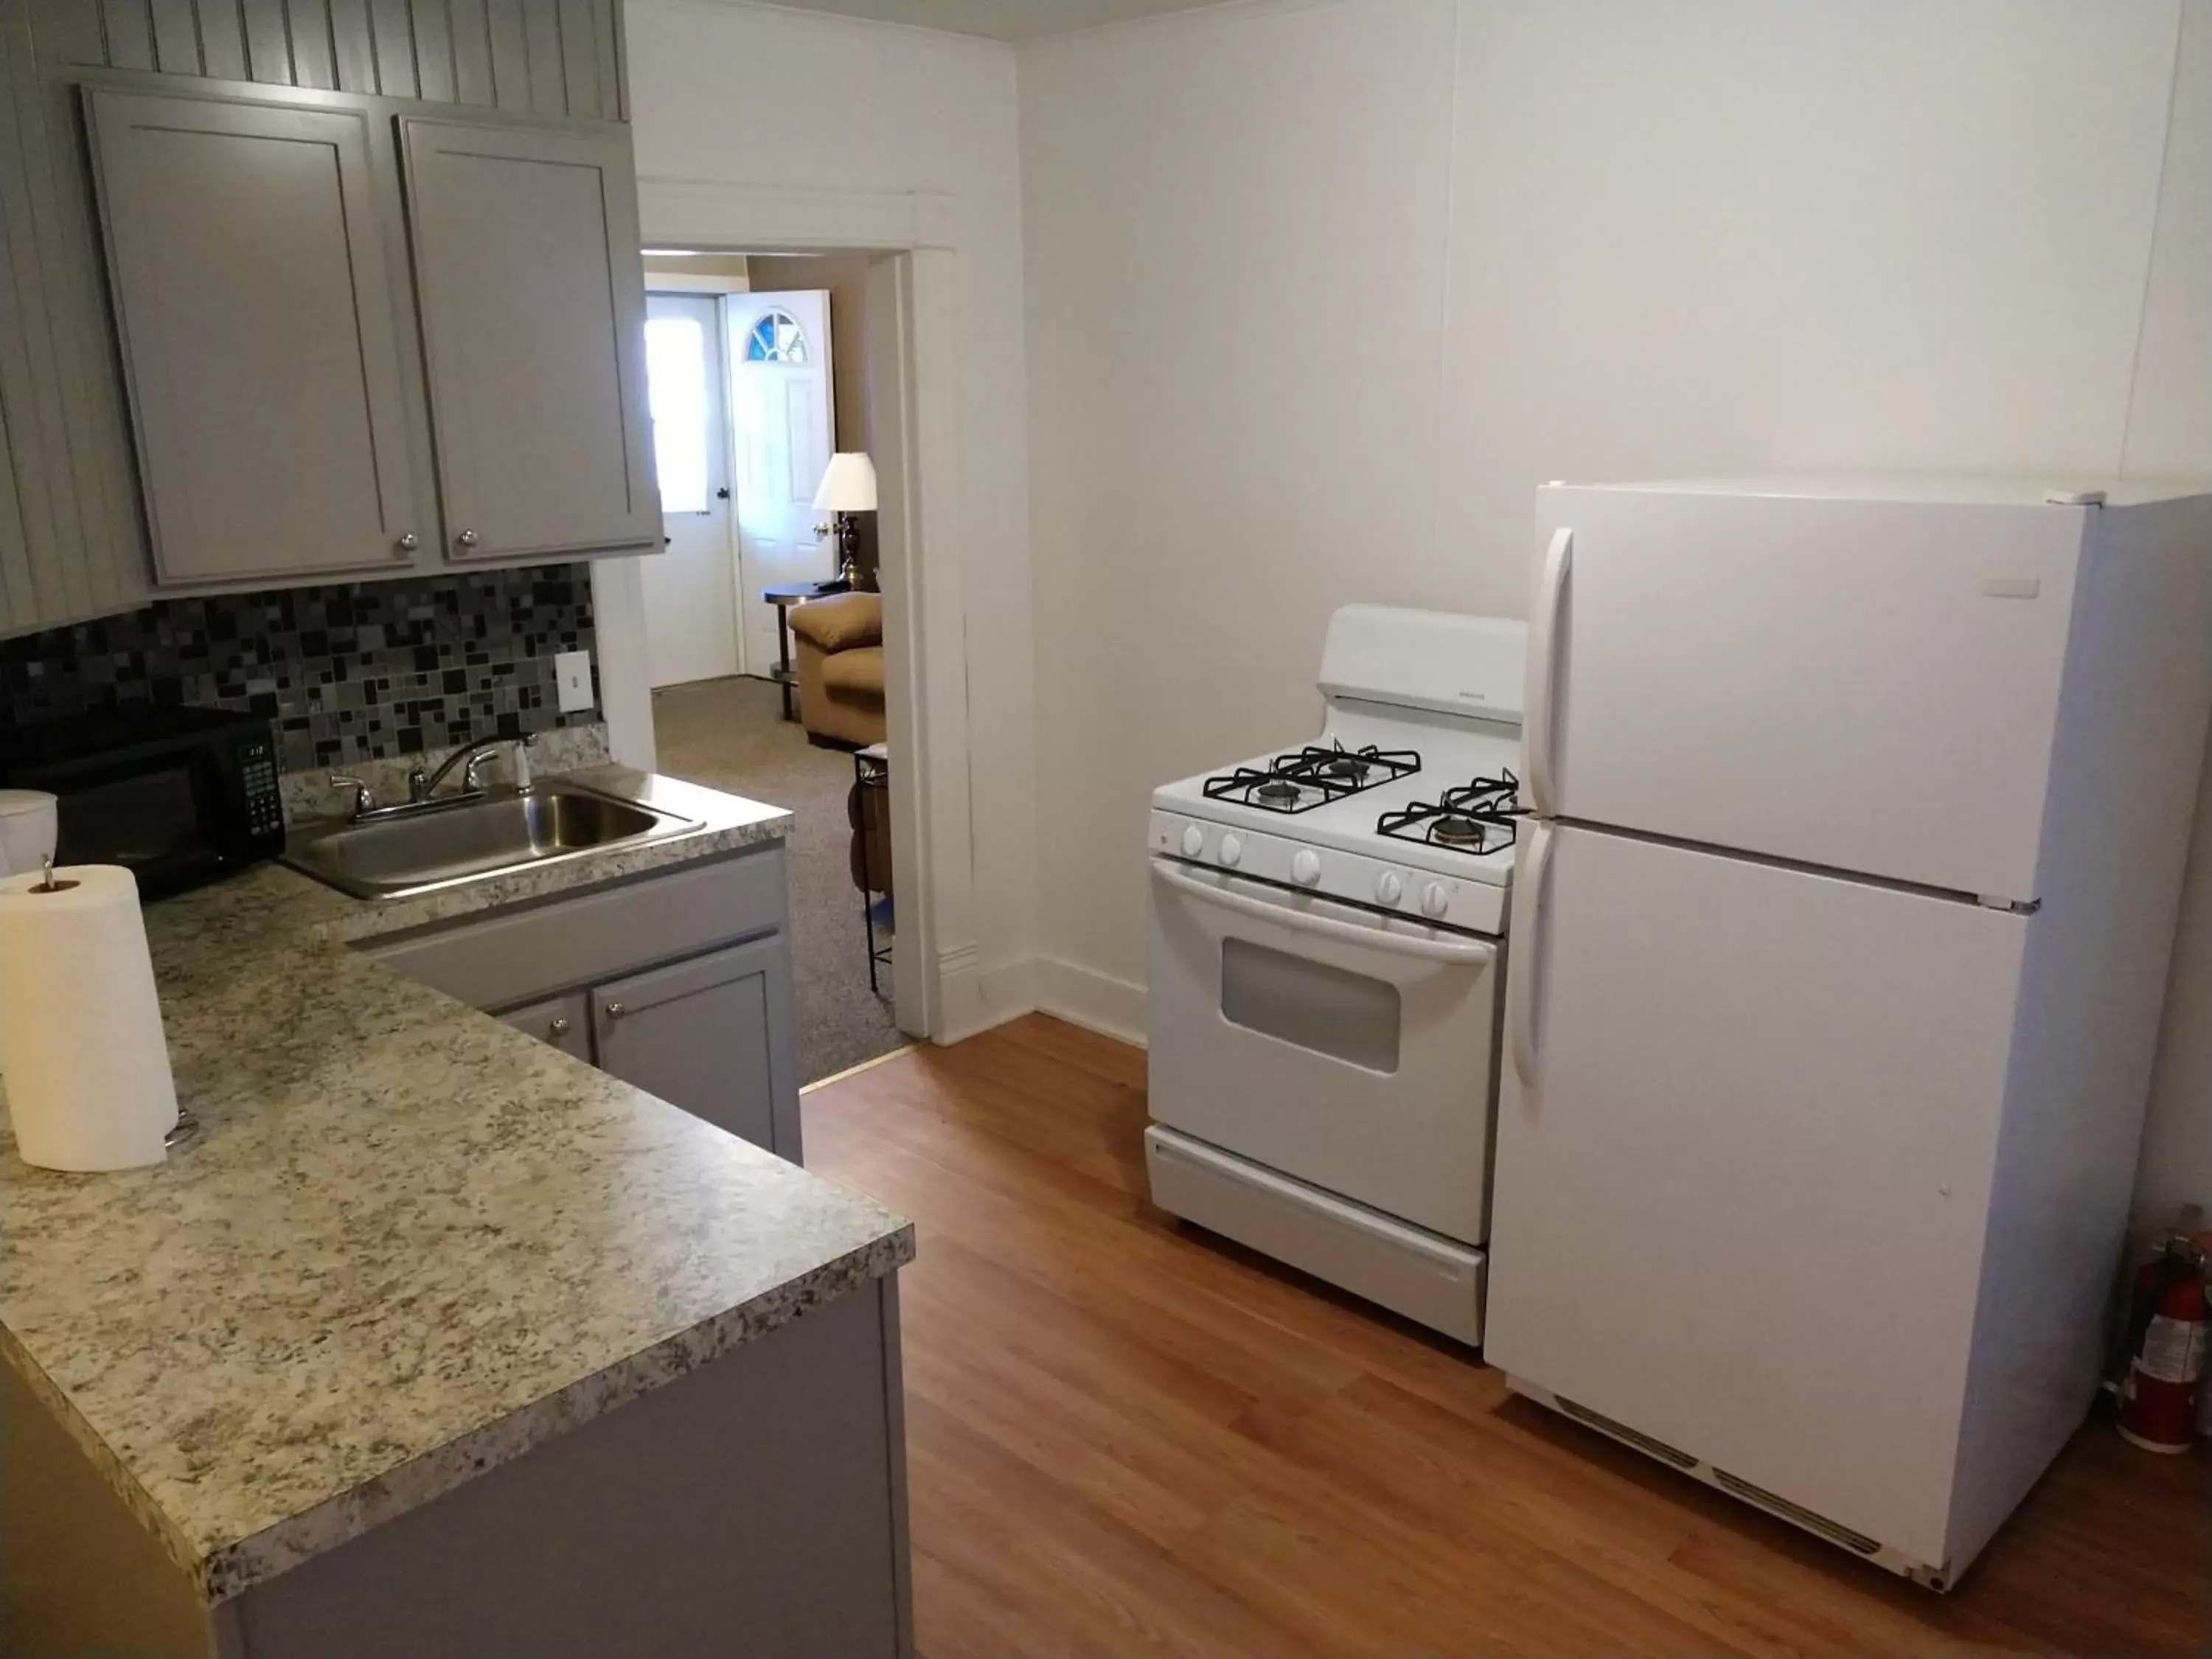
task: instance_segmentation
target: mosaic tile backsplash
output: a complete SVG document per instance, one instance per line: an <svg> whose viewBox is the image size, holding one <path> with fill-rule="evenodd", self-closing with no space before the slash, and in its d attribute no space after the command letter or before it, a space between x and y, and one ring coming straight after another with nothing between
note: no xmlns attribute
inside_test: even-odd
<svg viewBox="0 0 2212 1659"><path fill-rule="evenodd" d="M0 720L22 723L143 701L250 710L276 722L284 770L300 772L600 720L595 710L563 717L557 710L555 653L595 646L588 565L576 564L159 602L143 611L0 642Z"/></svg>

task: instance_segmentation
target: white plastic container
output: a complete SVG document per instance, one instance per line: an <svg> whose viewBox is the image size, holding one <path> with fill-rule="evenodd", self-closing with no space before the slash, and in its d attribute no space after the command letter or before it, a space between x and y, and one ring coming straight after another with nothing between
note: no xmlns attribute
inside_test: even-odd
<svg viewBox="0 0 2212 1659"><path fill-rule="evenodd" d="M40 872L46 860L54 855L58 836L57 799L52 794L37 790L0 789L0 875Z"/></svg>

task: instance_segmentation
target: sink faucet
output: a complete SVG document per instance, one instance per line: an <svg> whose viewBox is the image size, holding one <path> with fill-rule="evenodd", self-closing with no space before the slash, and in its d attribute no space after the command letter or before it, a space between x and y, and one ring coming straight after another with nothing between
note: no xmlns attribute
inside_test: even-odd
<svg viewBox="0 0 2212 1659"><path fill-rule="evenodd" d="M418 804L428 801L438 786L457 765L463 767L463 794L483 793L482 769L491 750L504 743L514 743L519 750L534 744L535 733L526 733L516 738L496 737L478 740L454 751L428 775L419 767L410 770L408 779L410 802Z"/></svg>

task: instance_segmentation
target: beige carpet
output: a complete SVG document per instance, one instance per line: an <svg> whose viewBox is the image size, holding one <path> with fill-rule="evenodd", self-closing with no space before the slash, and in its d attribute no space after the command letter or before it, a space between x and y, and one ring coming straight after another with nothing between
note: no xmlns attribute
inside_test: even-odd
<svg viewBox="0 0 2212 1659"><path fill-rule="evenodd" d="M734 678L668 688L653 694L659 766L664 773L793 810L798 819L788 848L799 1052L802 1085L900 1047L907 1040L893 1024L889 966L879 971L880 998L869 988L860 898L849 877L846 796L854 776L850 753L811 746L799 725L781 720L778 688L765 681Z"/></svg>

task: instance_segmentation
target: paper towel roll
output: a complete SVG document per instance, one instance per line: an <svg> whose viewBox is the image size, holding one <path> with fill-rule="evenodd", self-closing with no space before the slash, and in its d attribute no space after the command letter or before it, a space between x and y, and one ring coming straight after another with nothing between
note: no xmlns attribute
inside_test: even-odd
<svg viewBox="0 0 2212 1659"><path fill-rule="evenodd" d="M164 1137L178 1119L174 1086L134 876L118 866L76 866L55 870L56 892L39 891L43 875L16 875L0 880L0 1066L19 1152L27 1164L76 1171L111 1170L164 1162Z"/></svg>

